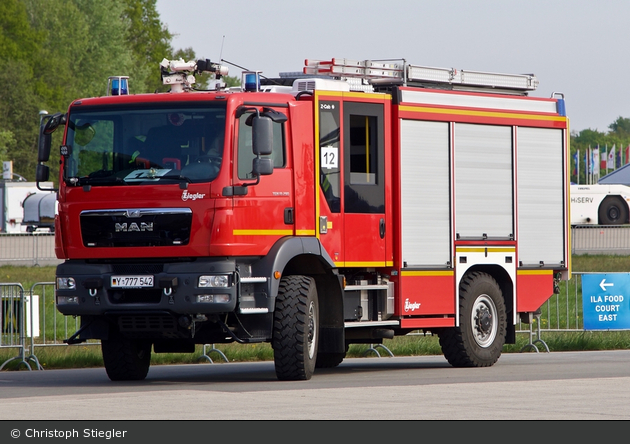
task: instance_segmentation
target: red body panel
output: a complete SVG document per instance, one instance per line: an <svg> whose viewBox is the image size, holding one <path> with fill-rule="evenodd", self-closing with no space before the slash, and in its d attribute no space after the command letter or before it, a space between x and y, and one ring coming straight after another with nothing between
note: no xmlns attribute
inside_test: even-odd
<svg viewBox="0 0 630 444"><path fill-rule="evenodd" d="M524 273L517 273L517 312L534 312L553 295L553 272L550 270L544 270L544 271Z"/></svg>
<svg viewBox="0 0 630 444"><path fill-rule="evenodd" d="M395 314L401 316L453 315L455 314L455 286L454 273L449 271L443 272L404 272L399 279L400 293L405 296L397 301Z"/></svg>

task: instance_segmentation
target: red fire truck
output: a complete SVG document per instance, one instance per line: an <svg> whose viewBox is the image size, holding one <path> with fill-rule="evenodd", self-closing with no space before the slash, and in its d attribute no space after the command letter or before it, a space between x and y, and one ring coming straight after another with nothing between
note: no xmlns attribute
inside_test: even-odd
<svg viewBox="0 0 630 444"><path fill-rule="evenodd" d="M335 367L343 361L351 343L382 344L384 339L419 331L437 335L446 360L455 367L493 366L506 343L514 343L518 321L527 321L570 275L568 199L568 121L562 92L547 98L529 97L539 83L535 76L435 68L409 64L404 60L306 60L303 71L266 79L259 71L243 71L241 87L227 88L220 82L228 69L209 60L164 60L161 64L162 80L170 89L165 93L130 94L128 77L110 77L107 96L75 100L66 111L43 119L36 180L48 181L52 131L63 127L55 234L56 256L65 260L56 270L56 307L62 314L80 316L80 329L65 341L70 344L100 339L106 372L111 380L138 380L147 377L152 352L194 352L196 344L271 343L278 380L310 379L316 368ZM213 90L195 90L195 73L214 72Z"/></svg>

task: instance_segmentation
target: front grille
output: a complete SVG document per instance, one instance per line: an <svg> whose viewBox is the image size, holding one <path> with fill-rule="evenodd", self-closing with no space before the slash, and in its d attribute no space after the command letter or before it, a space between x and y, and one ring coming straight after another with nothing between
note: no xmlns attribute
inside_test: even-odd
<svg viewBox="0 0 630 444"><path fill-rule="evenodd" d="M127 289L123 290L113 289L109 291L109 300L112 305L135 304L159 304L161 300L163 289Z"/></svg>
<svg viewBox="0 0 630 444"><path fill-rule="evenodd" d="M140 264L128 263L116 263L112 264L112 274L119 274L123 275L132 274L160 274L163 270L163 264L148 264L144 263Z"/></svg>
<svg viewBox="0 0 630 444"><path fill-rule="evenodd" d="M190 239L192 219L192 211L187 208L166 208L162 209L128 209L106 210L91 210L82 212L80 218L82 236L84 247L123 247L170 246L187 245Z"/></svg>
<svg viewBox="0 0 630 444"><path fill-rule="evenodd" d="M132 332L136 333L141 332L177 332L177 324L175 319L171 316L157 315L125 315L120 317L118 321L120 332Z"/></svg>

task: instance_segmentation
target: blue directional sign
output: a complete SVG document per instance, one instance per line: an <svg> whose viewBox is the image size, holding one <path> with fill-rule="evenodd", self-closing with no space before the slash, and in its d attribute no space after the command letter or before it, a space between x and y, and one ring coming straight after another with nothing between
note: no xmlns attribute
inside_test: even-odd
<svg viewBox="0 0 630 444"><path fill-rule="evenodd" d="M630 273L609 273L605 274L582 274L582 294L584 325L584 330L623 330L630 329Z"/></svg>

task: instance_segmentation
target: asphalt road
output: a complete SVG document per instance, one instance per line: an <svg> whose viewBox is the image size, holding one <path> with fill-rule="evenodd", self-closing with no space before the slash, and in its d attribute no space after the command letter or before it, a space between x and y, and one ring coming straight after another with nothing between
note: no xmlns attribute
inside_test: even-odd
<svg viewBox="0 0 630 444"><path fill-rule="evenodd" d="M152 366L146 380L139 382L110 382L102 368L89 369L0 371L0 418L6 420L308 420L629 420L630 413L630 350L619 351L534 353L504 354L494 366L487 368L453 368L440 356L406 357L372 357L348 359L335 369L318 370L310 381L281 382L276 379L272 362L242 363L205 362L187 365Z"/></svg>

